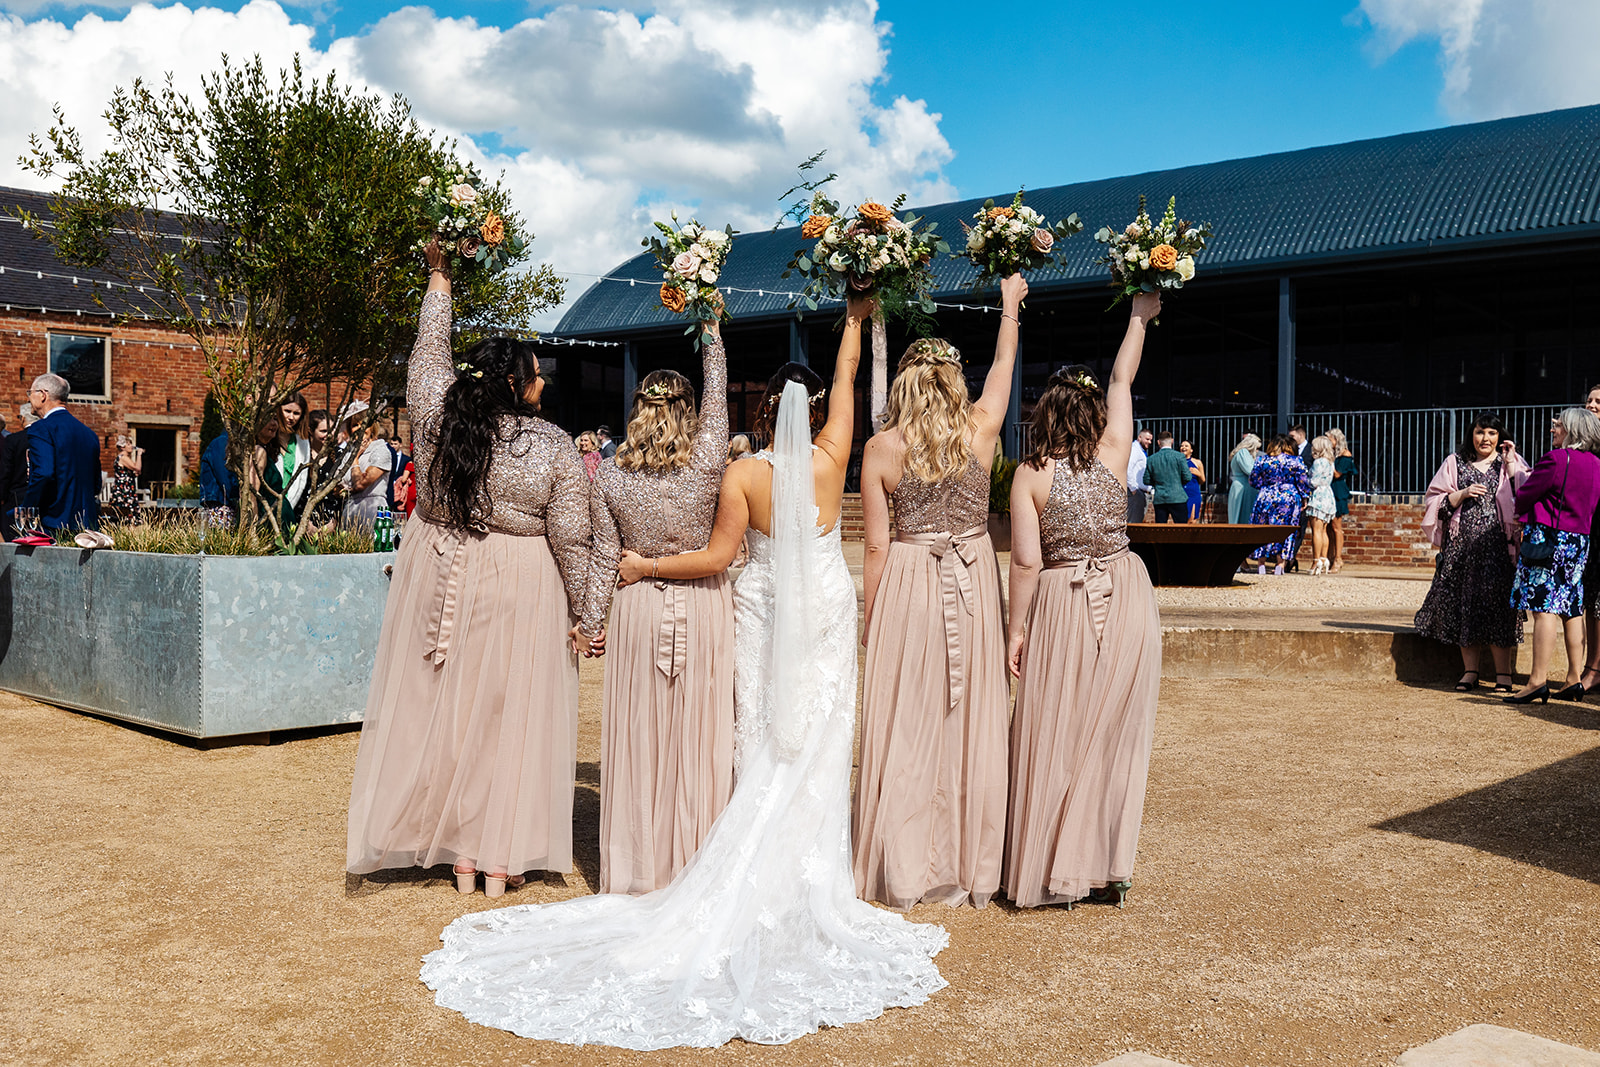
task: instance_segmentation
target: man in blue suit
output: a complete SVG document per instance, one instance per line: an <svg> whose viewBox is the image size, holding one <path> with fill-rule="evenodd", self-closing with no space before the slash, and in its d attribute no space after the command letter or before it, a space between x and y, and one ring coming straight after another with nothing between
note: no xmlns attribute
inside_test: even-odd
<svg viewBox="0 0 1600 1067"><path fill-rule="evenodd" d="M63 377L45 373L34 380L29 398L38 419L28 430L29 479L23 506L38 510L42 527L49 533L64 527L72 530L97 529L99 492L101 487L100 440L96 434L74 417L64 406L71 387Z"/></svg>

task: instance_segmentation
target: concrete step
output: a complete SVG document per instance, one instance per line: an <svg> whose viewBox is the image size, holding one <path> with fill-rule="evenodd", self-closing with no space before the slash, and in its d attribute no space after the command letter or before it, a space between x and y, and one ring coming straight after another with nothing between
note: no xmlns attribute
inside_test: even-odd
<svg viewBox="0 0 1600 1067"><path fill-rule="evenodd" d="M1523 1032L1487 1024L1476 1024L1400 1055L1397 1064L1401 1067L1600 1067L1600 1054Z"/></svg>

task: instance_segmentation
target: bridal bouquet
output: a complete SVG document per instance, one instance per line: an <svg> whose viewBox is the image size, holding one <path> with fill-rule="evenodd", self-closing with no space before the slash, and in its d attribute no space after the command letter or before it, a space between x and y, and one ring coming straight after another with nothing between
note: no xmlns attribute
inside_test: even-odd
<svg viewBox="0 0 1600 1067"><path fill-rule="evenodd" d="M1108 265L1112 276L1111 286L1119 292L1112 305L1141 292L1180 289L1195 275L1195 255L1204 249L1212 233L1207 223L1194 224L1176 218L1175 197L1171 198L1162 219L1153 224L1147 212L1145 198L1141 194L1137 218L1120 232L1103 227L1094 238L1108 247L1105 255L1095 261Z"/></svg>
<svg viewBox="0 0 1600 1067"><path fill-rule="evenodd" d="M1075 213L1050 226L1042 215L1023 203L1023 193L1019 190L1010 205L997 207L991 198L973 215L975 225L961 224L966 234L966 256L979 270L973 286L980 289L1012 274L1061 262L1053 252L1055 243L1081 231L1084 226Z"/></svg>
<svg viewBox="0 0 1600 1067"><path fill-rule="evenodd" d="M449 253L452 272L458 272L464 264L476 265L492 275L503 270L522 256L525 246L524 238L506 216L504 195L498 184L489 187L469 162L420 178L414 192L427 232L415 245L419 252L432 240L437 240L441 248Z"/></svg>
<svg viewBox="0 0 1600 1067"><path fill-rule="evenodd" d="M949 246L936 232L937 223L924 223L915 215L896 216L905 199L904 193L889 206L872 201L863 202L848 215L841 212L839 205L818 192L812 197L811 214L801 226L801 237L816 244L796 251L782 277L798 272L805 280L805 287L789 308L801 303L814 312L822 300L841 299L848 293L879 296L880 307L892 312L916 311L930 316L935 309L929 293L933 282L930 264L935 254L948 254Z"/></svg>
<svg viewBox="0 0 1600 1067"><path fill-rule="evenodd" d="M685 315L693 321L684 333L696 333L695 348L712 340L705 324L725 320L728 316L721 296L716 286L731 248L731 239L735 232L730 226L720 230L706 228L693 219L680 227L676 227L677 215L673 212L671 225L658 221L653 223L663 236L651 236L641 243L654 254L664 279L659 292L659 306L672 313Z"/></svg>

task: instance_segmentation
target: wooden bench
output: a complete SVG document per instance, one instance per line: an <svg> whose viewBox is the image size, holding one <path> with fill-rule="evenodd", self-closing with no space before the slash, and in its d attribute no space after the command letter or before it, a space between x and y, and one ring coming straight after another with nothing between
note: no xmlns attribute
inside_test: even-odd
<svg viewBox="0 0 1600 1067"><path fill-rule="evenodd" d="M1297 528L1288 526L1191 522L1183 524L1129 523L1127 528L1131 549L1144 561L1153 584L1177 586L1228 586L1246 557L1259 546L1284 540Z"/></svg>

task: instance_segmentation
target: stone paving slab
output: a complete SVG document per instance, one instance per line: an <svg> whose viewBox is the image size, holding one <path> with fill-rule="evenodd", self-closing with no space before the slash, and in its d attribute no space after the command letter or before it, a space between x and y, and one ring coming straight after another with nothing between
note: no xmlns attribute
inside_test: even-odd
<svg viewBox="0 0 1600 1067"><path fill-rule="evenodd" d="M1095 1067L1188 1067L1179 1062L1147 1054L1134 1052L1121 1055L1111 1060L1105 1061Z"/></svg>
<svg viewBox="0 0 1600 1067"><path fill-rule="evenodd" d="M1600 1067L1600 1054L1524 1032L1486 1024L1476 1024L1402 1054L1397 1061L1398 1067Z"/></svg>

